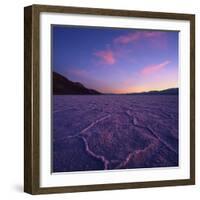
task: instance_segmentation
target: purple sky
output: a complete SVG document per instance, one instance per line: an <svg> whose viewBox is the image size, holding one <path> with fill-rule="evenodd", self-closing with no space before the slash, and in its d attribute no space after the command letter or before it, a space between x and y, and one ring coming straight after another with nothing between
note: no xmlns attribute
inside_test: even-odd
<svg viewBox="0 0 200 200"><path fill-rule="evenodd" d="M139 30L135 29L126 29L100 28L68 26L52 26L52 39L53 43L52 48L52 56L53 70L65 76L72 81L80 82L89 88L97 90L104 93L124 93L166 89L167 88L178 87L178 32L166 31Z"/></svg>

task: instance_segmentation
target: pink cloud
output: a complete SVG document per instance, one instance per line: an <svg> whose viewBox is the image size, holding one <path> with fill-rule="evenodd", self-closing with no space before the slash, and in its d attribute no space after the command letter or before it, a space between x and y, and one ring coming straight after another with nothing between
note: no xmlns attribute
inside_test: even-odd
<svg viewBox="0 0 200 200"><path fill-rule="evenodd" d="M133 42L139 40L141 37L141 32L136 32L132 33L128 33L130 34L120 36L114 39L114 43L127 44L131 42Z"/></svg>
<svg viewBox="0 0 200 200"><path fill-rule="evenodd" d="M158 31L146 31L144 32L143 33L144 37L148 38L152 38L159 37L164 35L164 32Z"/></svg>
<svg viewBox="0 0 200 200"><path fill-rule="evenodd" d="M121 58L126 59L130 59L129 53L130 55L131 51L131 50L125 47L127 46L122 46L131 43L138 42L136 41L146 40L139 44L137 48L143 48L143 43L144 45L147 41L151 46L153 48L165 48L167 45L166 41L165 32L159 31L152 31L142 30L140 31L136 31L126 34L117 37L110 43L112 44L107 44L105 49L95 52L94 55L99 58L100 62L96 62L96 59L95 62L97 64L106 64L111 65L115 64L118 59ZM134 61L131 57L131 61L135 62L135 58Z"/></svg>
<svg viewBox="0 0 200 200"><path fill-rule="evenodd" d="M110 50L103 50L101 51L95 52L94 55L101 59L101 60L103 63L111 65L115 63L116 61L115 56L114 58L114 53Z"/></svg>
<svg viewBox="0 0 200 200"><path fill-rule="evenodd" d="M124 35L120 36L114 39L114 43L121 44L126 44L134 42L140 40L147 38L150 39L157 39L162 37L163 35L164 37L164 32L158 31L139 31L131 33Z"/></svg>
<svg viewBox="0 0 200 200"><path fill-rule="evenodd" d="M153 65L149 65L145 67L141 70L141 74L146 75L154 73L161 70L162 69L167 66L170 62L171 61L167 60L163 62L162 63Z"/></svg>

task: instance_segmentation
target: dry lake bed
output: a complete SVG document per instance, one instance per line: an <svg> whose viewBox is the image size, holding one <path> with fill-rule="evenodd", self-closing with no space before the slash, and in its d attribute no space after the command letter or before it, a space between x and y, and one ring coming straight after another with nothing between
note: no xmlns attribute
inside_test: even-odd
<svg viewBox="0 0 200 200"><path fill-rule="evenodd" d="M52 132L53 138L53 164L52 168L53 172L88 171L94 170L143 168L162 167L178 166L178 95L53 95L53 102L52 118L53 122Z"/></svg>

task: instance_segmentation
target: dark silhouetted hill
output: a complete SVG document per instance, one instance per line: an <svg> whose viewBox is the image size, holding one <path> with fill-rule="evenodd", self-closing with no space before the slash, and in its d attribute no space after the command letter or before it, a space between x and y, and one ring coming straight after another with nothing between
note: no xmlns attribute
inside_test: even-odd
<svg viewBox="0 0 200 200"><path fill-rule="evenodd" d="M178 88L171 88L167 89L159 91L152 91L146 92L134 93L130 93L127 95L178 95Z"/></svg>
<svg viewBox="0 0 200 200"><path fill-rule="evenodd" d="M71 81L65 77L56 72L53 72L53 94L56 95L61 95L74 94L85 95L89 94L92 95L101 94L101 93L95 90L86 88L84 85L78 82L75 82Z"/></svg>

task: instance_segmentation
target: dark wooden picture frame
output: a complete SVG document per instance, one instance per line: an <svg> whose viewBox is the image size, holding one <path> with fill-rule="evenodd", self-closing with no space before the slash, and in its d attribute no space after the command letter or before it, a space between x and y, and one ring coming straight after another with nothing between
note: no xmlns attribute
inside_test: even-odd
<svg viewBox="0 0 200 200"><path fill-rule="evenodd" d="M53 6L43 5L33 5L31 6L25 7L24 12L24 94L25 92L24 101L24 191L31 194L40 194L53 193L72 192L93 191L104 190L137 188L158 187L165 186L188 185L195 184L195 16L191 14L163 13L159 12L151 12L118 10L74 7ZM162 19L187 20L190 24L190 179L154 181L146 182L118 183L109 184L72 186L54 187L45 187L47 188L40 187L40 150L39 146L40 142L40 85L40 81L39 77L40 73L40 51L39 53L40 38L39 34L40 28L40 12L63 13L85 14L94 15L119 16Z"/></svg>

